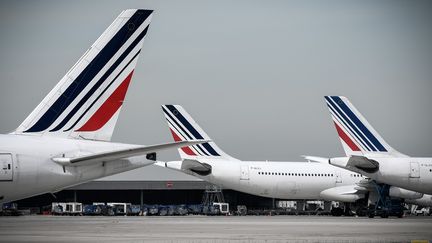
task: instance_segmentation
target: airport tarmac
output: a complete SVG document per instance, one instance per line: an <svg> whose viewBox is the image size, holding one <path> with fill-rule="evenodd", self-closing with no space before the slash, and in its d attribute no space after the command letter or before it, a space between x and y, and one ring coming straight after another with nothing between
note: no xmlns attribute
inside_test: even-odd
<svg viewBox="0 0 432 243"><path fill-rule="evenodd" d="M334 217L324 216L191 216L165 217L98 217L76 216L22 216L20 217L0 217L0 242L7 242L299 242L303 243L314 242L409 242L413 240L432 240L432 217L420 217L392 218L385 219L379 218Z"/></svg>

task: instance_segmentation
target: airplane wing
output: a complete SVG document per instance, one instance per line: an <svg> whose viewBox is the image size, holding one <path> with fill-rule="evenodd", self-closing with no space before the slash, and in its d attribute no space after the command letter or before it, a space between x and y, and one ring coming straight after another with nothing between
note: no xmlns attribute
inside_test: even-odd
<svg viewBox="0 0 432 243"><path fill-rule="evenodd" d="M147 146L138 147L127 149L106 152L89 155L74 157L73 158L67 157L58 157L52 158L53 161L59 164L66 166L78 166L87 165L100 162L105 162L137 156L144 155L149 155L163 150L183 147L209 142L205 140L194 140L192 141L184 141L162 144Z"/></svg>

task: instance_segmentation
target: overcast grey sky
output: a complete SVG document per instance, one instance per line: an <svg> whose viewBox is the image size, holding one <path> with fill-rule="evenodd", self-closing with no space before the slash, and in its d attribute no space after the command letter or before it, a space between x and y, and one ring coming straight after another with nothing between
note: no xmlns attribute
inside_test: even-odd
<svg viewBox="0 0 432 243"><path fill-rule="evenodd" d="M233 156L245 160L301 160L300 155L340 156L343 152L323 99L324 95L346 95L381 134L388 143L401 152L417 156L432 156L432 94L432 1L158 1L81 1L0 1L0 67L1 87L0 92L1 132L5 133L15 129L122 10L128 8L146 8L156 10L113 138L116 142L151 144L172 141L160 108L161 104L175 103L183 105L221 148ZM121 179L164 179L189 178L163 169L146 167L114 178ZM173 151L161 154L160 159L171 160L178 159L177 153Z"/></svg>

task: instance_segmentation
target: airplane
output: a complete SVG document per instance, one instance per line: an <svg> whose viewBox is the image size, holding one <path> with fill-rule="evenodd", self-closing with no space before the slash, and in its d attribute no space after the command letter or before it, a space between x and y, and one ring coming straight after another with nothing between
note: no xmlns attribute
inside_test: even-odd
<svg viewBox="0 0 432 243"><path fill-rule="evenodd" d="M361 211L365 200L368 200L371 189L368 183L369 179L359 173L353 173L348 170L335 167L328 164L328 159L323 160L321 157L303 156L309 162L281 162L259 161L243 161L230 156L220 149L184 108L179 105L163 105L162 109L174 141L185 141L204 140L210 142L184 147L178 149L182 161L156 162L158 166L170 168L199 178L203 180L219 186L254 195L272 198L295 200L314 200L337 201L347 203ZM402 189L397 187L392 187L392 197L408 200L412 203L419 205L432 206L431 197L422 198L423 194Z"/></svg>
<svg viewBox="0 0 432 243"><path fill-rule="evenodd" d="M17 129L8 134L0 134L0 204L46 193L53 193L69 187L103 177L149 165L155 162L157 153L163 150L195 144L200 141L178 142L145 146L110 142L117 120L143 44L152 16L152 10L136 9L129 9L123 11L32 112Z"/></svg>
<svg viewBox="0 0 432 243"><path fill-rule="evenodd" d="M326 96L325 99L346 155L346 157L332 158L328 161L332 165L347 169L364 175L379 182L426 194L432 194L432 158L426 158L410 157L397 151L388 144L352 104L346 97L340 96Z"/></svg>
<svg viewBox="0 0 432 243"><path fill-rule="evenodd" d="M380 204L389 198L403 198L405 202L422 206L432 206L432 166L432 158L416 158L410 157L397 151L388 144L352 104L346 97L340 96L325 96L326 103L329 110L344 151L347 157L325 158L313 157L314 161L318 161L323 163L327 162L332 165L352 171L363 175L369 179L362 181L357 189L365 191L369 191L369 201L376 205Z"/></svg>
<svg viewBox="0 0 432 243"><path fill-rule="evenodd" d="M320 199L325 199L329 201L337 201L354 202L364 197L364 195L351 193L356 183L363 179L361 175L331 166L327 163L305 162L243 161L230 156L220 149L186 111L183 107L176 105L163 105L162 109L166 119L173 138L176 142L202 140L211 141L199 145L187 146L178 149L182 161L157 162L156 165L180 171L194 176L216 185L246 193L270 198L311 200Z"/></svg>

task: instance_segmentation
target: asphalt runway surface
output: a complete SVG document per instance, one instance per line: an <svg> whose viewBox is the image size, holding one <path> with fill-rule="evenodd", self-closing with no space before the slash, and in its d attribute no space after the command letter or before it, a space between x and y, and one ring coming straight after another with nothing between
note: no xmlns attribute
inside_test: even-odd
<svg viewBox="0 0 432 243"><path fill-rule="evenodd" d="M141 217L137 216L119 217L58 216L21 216L19 217L0 217L0 242L7 242L299 242L303 243L314 242L410 242L414 240L432 240L432 217L428 216L383 219L379 218L369 219L369 218L318 216L189 216L167 217Z"/></svg>

